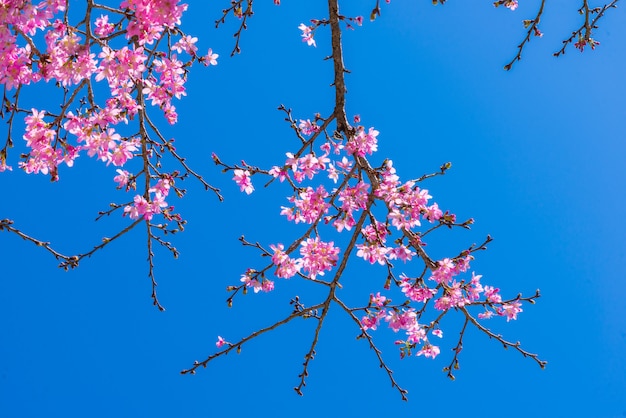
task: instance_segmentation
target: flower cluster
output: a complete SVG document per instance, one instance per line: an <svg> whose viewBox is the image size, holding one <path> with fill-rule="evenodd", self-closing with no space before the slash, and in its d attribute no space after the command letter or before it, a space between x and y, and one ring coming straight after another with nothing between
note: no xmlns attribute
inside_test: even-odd
<svg viewBox="0 0 626 418"><path fill-rule="evenodd" d="M176 29L187 6L176 1L144 0L125 0L121 2L119 14L123 19L114 24L111 17L114 11L107 9L88 24L81 22L84 27L72 26L57 16L66 9L67 0L50 0L36 4L31 1L10 2L0 9L0 83L9 90L40 81L55 81L63 87L76 89L60 115L53 115L50 122L44 121L46 111L33 109L31 114L26 116L24 140L29 152L19 166L28 173L50 174L53 180L58 180L58 165L64 163L70 167L82 151L108 164L121 167L133 158L141 143L147 140L145 131L138 137L123 137L112 127L121 122L128 123L143 108L138 104L135 92L139 90L151 104L162 109L168 122L176 123L177 115L171 100L185 95L186 68L195 60L212 65L217 64L217 55L210 50L206 57L197 56L196 38L183 34ZM182 34L169 50L188 54L191 58L184 62L174 54L156 51L148 54L144 46L153 44L167 32L167 36ZM80 106L77 114L67 110L85 82L90 85L89 106ZM90 83L104 81L109 85L110 97L102 103L96 103ZM115 48L107 41L117 33L125 35L129 45ZM2 157L1 171L8 169L5 152ZM66 133L76 136L76 144L69 142ZM146 205L136 197L135 206L141 208ZM99 42L89 41L88 37L99 37ZM27 41L23 45L15 34ZM146 154L143 158L151 158L153 154Z"/></svg>
<svg viewBox="0 0 626 418"><path fill-rule="evenodd" d="M311 26L308 26L303 23L302 23L297 27L302 31L301 38L302 36L302 41L307 43L307 45L316 47L316 43L313 37L315 27Z"/></svg>
<svg viewBox="0 0 626 418"><path fill-rule="evenodd" d="M252 288L255 294L261 291L266 292L271 292L274 288L274 282L265 278L259 280L255 271L251 269L248 269L245 274L242 275L240 280L246 288Z"/></svg>
<svg viewBox="0 0 626 418"><path fill-rule="evenodd" d="M372 154L377 150L377 138L379 133L376 129L357 126L345 140L328 136L321 147L322 155L311 150L307 153L287 153L284 166L273 166L267 173L281 181L289 179L295 194L288 199L292 206L280 208L289 221L317 225L322 221L333 226L337 232L350 231L356 226L359 212L366 211L370 222L364 222L360 230L352 232L361 240L355 243L356 256L374 264L387 265L391 272L393 260L409 261L423 250L424 244L418 229L424 221L449 226L468 226L472 220L456 225L456 215L441 210L436 202L431 202L429 191L418 186L416 181L401 181L391 160L387 160L376 172L377 180L374 185L366 180L372 177L353 174L353 169L360 164L360 159ZM413 279L403 274L395 282L405 299L403 304L391 306L391 299L378 293L370 295L370 301L360 321L362 331L375 330L384 322L395 332L405 332L406 338L396 341L402 358L414 352L418 356L436 358L441 349L429 340L432 336L443 338L438 320L423 323L424 307L432 299L434 308L440 316L450 311L476 305L482 306L484 310L476 315L481 320L497 315L513 321L522 310L520 300L503 301L499 289L481 284L481 276L473 273L468 280L461 277L468 272L473 257L470 250L454 258L444 258L429 265L431 273ZM340 250L331 242L320 241L316 230L316 238L305 238L299 243L300 257L291 256L294 246L288 251L280 244L270 246L272 263L276 268L274 274L280 278L290 278L299 274L310 279L315 279L333 268L337 263ZM328 191L322 183L316 186L298 186L306 180L312 180L323 171L336 184L341 180L341 187ZM252 192L251 171L233 167L235 175L234 179L242 191ZM297 127L297 134L310 136L319 132L319 115L314 121L301 119ZM244 279L256 292L274 286L249 275ZM386 218L377 220L370 208L376 200L383 202L386 209ZM384 288L390 290L390 278ZM359 123L361 118L355 116L355 123ZM396 230L401 237L392 236ZM254 174L263 172L255 168Z"/></svg>
<svg viewBox="0 0 626 418"><path fill-rule="evenodd" d="M153 187L149 189L150 198L149 200L140 195L136 195L132 205L127 205L124 209L124 214L128 214L131 219L135 219L142 217L146 220L151 220L154 215L162 213L164 208L169 207L165 199L169 192L171 186L171 182L169 178L163 178L158 180L157 184ZM121 183L124 180L120 180Z"/></svg>
<svg viewBox="0 0 626 418"><path fill-rule="evenodd" d="M292 258L285 252L283 244L273 245L269 246L274 252L272 259L273 264L277 266L275 276L282 278L290 278L303 271L310 279L315 280L318 275L323 276L326 271L330 271L336 264L340 249L334 246L334 242L324 242L317 237L313 239L309 238L300 243L300 253L301 257L296 259Z"/></svg>

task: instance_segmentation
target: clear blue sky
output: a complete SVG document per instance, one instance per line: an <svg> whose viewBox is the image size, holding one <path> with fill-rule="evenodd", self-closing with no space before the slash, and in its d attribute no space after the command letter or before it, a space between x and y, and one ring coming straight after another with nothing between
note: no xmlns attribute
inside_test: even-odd
<svg viewBox="0 0 626 418"><path fill-rule="evenodd" d="M400 361L391 333L381 329L374 335L399 383L409 391L409 403L403 403L350 321L336 309L323 330L303 398L293 392L315 323L298 321L244 346L243 353L220 358L194 376L180 376L179 371L214 351L217 334L233 341L290 313L289 297L315 298L295 281L276 281L276 292L238 298L233 309L227 309L225 286L236 283L243 270L264 265L254 250L242 248L237 240L241 234L266 246L294 238L301 232L278 215L287 190L276 185L247 196L211 163L211 151L232 164L242 159L265 168L282 162L285 152L296 150L297 143L276 107L284 103L299 118L330 114L333 104L329 38L325 27L316 32L317 49L301 43L297 26L313 18L326 18L325 2L283 1L281 7L259 0L242 40L242 54L230 59L235 22L217 30L212 23L228 3L218 5L192 0L182 28L198 37L201 51L211 46L220 55L218 67L191 71L187 97L177 104L181 122L166 133L176 137L178 149L199 172L224 192L224 204L190 180L187 198L173 202L189 223L184 233L171 238L182 254L177 261L160 251L156 268L160 299L168 311L161 313L151 305L144 233L135 231L69 273L58 269L52 256L13 235L0 234L0 417L82 416L161 417L319 417L462 415L626 417L626 286L624 278L626 222L626 75L624 9L611 10L595 35L602 45L582 54L572 48L558 60L551 55L580 23L572 0L549 1L541 25L545 37L533 39L511 72L503 71L525 33L520 21L534 17L539 0L522 0L515 13L486 2L448 1L444 7L406 0L383 4L382 17L344 34L348 115L360 114L364 124L379 129L379 150L372 163L391 157L403 179L415 178L451 160L453 169L425 184L441 207L477 221L471 232L441 233L429 245L435 255L450 255L490 234L495 238L488 251L479 254L472 268L507 294L543 292L536 306L526 306L516 323L493 318L492 327L549 362L546 370L473 330L467 335L455 383L440 372L450 359L446 348L438 359L411 358ZM16 171L0 174L4 200L1 218L12 218L25 232L52 242L64 253L80 252L128 221L114 217L94 224L96 213L124 195L114 189L114 170L82 155L73 169L62 169L60 183ZM344 280L343 296L352 301L364 300L384 283L384 272L355 259L355 266ZM362 1L340 8L345 15L368 15L374 1ZM25 92L33 107L51 106L33 89ZM446 345L455 343L456 330L449 328Z"/></svg>

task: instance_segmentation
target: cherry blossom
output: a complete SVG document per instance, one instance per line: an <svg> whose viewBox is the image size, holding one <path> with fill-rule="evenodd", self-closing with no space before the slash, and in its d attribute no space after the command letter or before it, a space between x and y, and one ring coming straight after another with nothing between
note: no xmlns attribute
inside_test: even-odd
<svg viewBox="0 0 626 418"><path fill-rule="evenodd" d="M233 179L240 188L240 191L244 191L248 194L251 194L254 190L251 180L250 173L248 170L234 169L234 175Z"/></svg>
<svg viewBox="0 0 626 418"><path fill-rule="evenodd" d="M307 42L307 45L316 47L316 43L314 39L313 38L313 27L308 26L303 23L301 23L298 27L302 32L301 37L302 35L302 40L303 42Z"/></svg>
<svg viewBox="0 0 626 418"><path fill-rule="evenodd" d="M319 239L319 236L313 239L309 238L301 242L300 253L302 256L302 269L308 274L311 279L315 279L317 275L324 275L325 271L330 271L335 265L338 259L338 256L340 249L334 246L334 242L324 242Z"/></svg>

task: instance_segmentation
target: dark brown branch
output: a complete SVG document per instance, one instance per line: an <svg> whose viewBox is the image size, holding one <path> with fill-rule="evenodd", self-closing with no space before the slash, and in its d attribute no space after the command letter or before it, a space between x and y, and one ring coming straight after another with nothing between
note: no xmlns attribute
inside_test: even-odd
<svg viewBox="0 0 626 418"><path fill-rule="evenodd" d="M543 12L546 0L542 0L539 10L537 14L533 20L528 20L524 21L524 25L528 28L527 33L525 37L522 42L518 46L518 51L516 55L511 62L504 66L504 70L510 70L515 62L521 60L523 50L526 44L526 43L530 41L532 35L541 36L541 33L538 28L538 25Z"/></svg>
<svg viewBox="0 0 626 418"><path fill-rule="evenodd" d="M214 354L210 355L203 361L194 361L193 366L188 369L184 369L179 373L184 374L195 374L196 370L201 366L206 368L209 362L215 358L227 354L234 349L240 351L243 344L265 333L273 330L287 323L296 318L301 317L307 318L312 310L313 311L323 308L323 304L318 304L302 310L295 311L282 320L277 322L272 325L253 332L251 334L235 343L231 344L226 348Z"/></svg>

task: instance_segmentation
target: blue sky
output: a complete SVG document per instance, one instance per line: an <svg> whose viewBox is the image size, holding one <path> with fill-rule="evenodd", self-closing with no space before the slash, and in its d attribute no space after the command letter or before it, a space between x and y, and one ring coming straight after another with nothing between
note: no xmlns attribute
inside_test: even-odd
<svg viewBox="0 0 626 418"><path fill-rule="evenodd" d="M315 323L298 321L245 345L242 353L218 359L194 376L180 376L179 371L213 352L217 334L233 341L290 313L289 299L295 295L314 303L316 290L294 281L276 281L276 292L236 298L234 308L227 309L225 286L236 283L245 269L265 264L255 251L239 245L239 235L264 244L287 243L302 232L278 215L289 190L276 184L266 189L255 179L257 191L248 197L211 163L211 151L229 163L245 162L265 167L282 163L285 152L296 150L296 140L276 107L282 103L298 118L329 114L333 107L332 66L322 59L331 53L326 28L316 31L317 49L301 43L297 26L313 18L326 18L325 2L283 1L281 7L257 0L255 14L241 40L242 54L230 59L235 22L215 30L213 24L223 6L192 0L182 28L200 38L200 50L210 47L220 54L219 66L190 72L187 97L177 104L181 121L166 133L176 138L179 152L225 196L223 204L193 181L187 181L188 196L173 204L188 221L185 232L171 239L182 254L177 261L159 251L156 270L160 300L168 310L162 313L151 305L144 234L137 230L68 273L58 269L52 256L9 233L0 235L3 264L0 287L0 417L69 416L274 416L452 415L567 416L626 417L626 341L625 266L626 102L623 9L610 10L595 35L602 45L582 54L572 48L558 60L551 55L580 23L574 6L567 0L550 2L542 19L543 39L534 38L510 73L503 70L525 33L520 21L533 17L539 1L523 0L515 12L483 2L448 1L444 7L406 0L383 4L382 17L344 34L348 115L360 114L364 125L379 129L379 152L372 157L373 165L392 158L402 179L416 178L451 160L453 167L446 176L431 179L425 184L441 207L476 221L471 231L443 233L432 237L428 248L439 257L453 254L490 234L495 238L488 251L478 254L473 269L509 296L541 290L542 296L534 307L527 305L516 323L492 318L492 328L550 362L545 370L473 330L466 337L456 381L450 382L440 370L449 363L449 346L457 334L452 320L439 359L399 359L392 332L381 329L374 334L398 382L409 391L409 403L403 403L352 324L339 310L330 311L302 398L294 393L303 358L310 344ZM114 216L94 224L97 212L126 197L113 186L114 169L83 156L52 185L45 176L29 176L17 170L0 175L4 199L2 218L11 218L26 232L51 242L64 253L81 252L128 221ZM381 288L386 273L356 259L343 282L342 296L356 304ZM373 0L340 6L345 15L369 15ZM54 106L33 89L24 93L34 106ZM13 149L13 162L21 150Z"/></svg>

